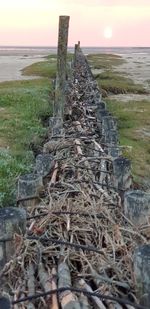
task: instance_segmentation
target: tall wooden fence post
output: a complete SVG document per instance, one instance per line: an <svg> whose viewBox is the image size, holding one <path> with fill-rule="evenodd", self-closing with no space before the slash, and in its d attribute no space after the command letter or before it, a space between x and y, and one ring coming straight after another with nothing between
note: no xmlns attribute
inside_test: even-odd
<svg viewBox="0 0 150 309"><path fill-rule="evenodd" d="M68 39L69 21L70 17L68 16L60 16L59 19L59 30L58 41L57 60L57 69L56 86L55 93L54 112L54 116L63 118L64 105L65 101L65 91L66 79L66 75L67 69L66 71L67 59L67 51Z"/></svg>

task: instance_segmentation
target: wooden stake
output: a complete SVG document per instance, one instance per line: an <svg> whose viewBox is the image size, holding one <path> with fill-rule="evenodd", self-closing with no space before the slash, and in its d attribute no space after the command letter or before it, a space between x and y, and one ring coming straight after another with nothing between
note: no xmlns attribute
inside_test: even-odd
<svg viewBox="0 0 150 309"><path fill-rule="evenodd" d="M34 268L33 264L30 264L27 270L28 284L27 282L28 288L28 296L34 295L35 293L35 283L34 272ZM34 304L30 302L28 306L28 309L35 309L35 308Z"/></svg>
<svg viewBox="0 0 150 309"><path fill-rule="evenodd" d="M57 289L56 280L56 273L57 275L56 270L54 267L52 270L52 282L51 280L52 290L53 290ZM58 301L57 296L56 294L52 294L52 304L51 309L59 309Z"/></svg>
<svg viewBox="0 0 150 309"><path fill-rule="evenodd" d="M66 262L64 261L63 261L58 264L58 278L59 276L58 284L58 288L65 287L71 287L71 277L69 268ZM71 291L66 291L60 294L60 300L62 308L63 309L79 309L81 308L77 298ZM62 256L63 260L65 259Z"/></svg>
<svg viewBox="0 0 150 309"><path fill-rule="evenodd" d="M45 292L47 292L51 290L52 290L52 286L50 282L50 277L46 271L43 265L44 264L40 262L38 266L38 274L41 285ZM51 296L49 296L47 297L48 309L51 309Z"/></svg>
<svg viewBox="0 0 150 309"><path fill-rule="evenodd" d="M65 97L66 76L66 71L67 51L68 37L69 21L70 17L68 16L60 16L59 19L59 32L58 41L57 60L57 74L56 83L55 96L54 111L54 115L63 118L64 109Z"/></svg>
<svg viewBox="0 0 150 309"><path fill-rule="evenodd" d="M54 168L53 174L52 175L51 180L49 184L49 187L55 184L56 182L57 175L58 171L58 162L56 162Z"/></svg>

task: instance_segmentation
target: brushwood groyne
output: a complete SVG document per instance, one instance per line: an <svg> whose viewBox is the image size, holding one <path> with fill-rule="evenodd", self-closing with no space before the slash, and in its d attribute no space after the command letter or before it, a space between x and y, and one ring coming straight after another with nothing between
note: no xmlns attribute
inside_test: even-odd
<svg viewBox="0 0 150 309"><path fill-rule="evenodd" d="M6 208L0 210L0 259L1 287L0 308L19 308L86 309L91 308L110 309L149 308L150 304L150 232L148 219L150 215L150 195L142 191L133 190L131 172L131 161L122 156L122 148L119 143L117 121L108 110L106 104L102 99L101 92L94 78L86 58L82 52L79 41L75 46L74 56L72 62L66 65L68 17L60 17L59 48L63 48L62 53L58 53L58 72L55 84L55 91L54 114L49 120L49 139L43 148L43 152L37 156L33 174L23 175L18 179L17 207Z"/></svg>

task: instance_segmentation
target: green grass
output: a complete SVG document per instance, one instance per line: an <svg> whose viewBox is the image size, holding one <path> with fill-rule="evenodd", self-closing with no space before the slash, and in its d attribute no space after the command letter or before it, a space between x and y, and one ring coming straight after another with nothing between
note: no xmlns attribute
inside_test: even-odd
<svg viewBox="0 0 150 309"><path fill-rule="evenodd" d="M51 102L51 83L46 77L41 79L24 81L17 81L0 83L0 110L1 114L0 121L0 206L8 206L15 204L16 196L16 185L17 179L20 174L28 172L32 170L34 159L33 150L32 152L31 144L40 145L46 134L46 128L44 127L41 119L50 115L52 111Z"/></svg>
<svg viewBox="0 0 150 309"><path fill-rule="evenodd" d="M135 84L132 79L126 77L116 72L110 71L106 71L102 73L101 73L96 76L96 78L98 81L99 85L106 94L106 95L113 94L123 94L128 93L143 94L147 94L147 92L143 86L144 85L139 84Z"/></svg>
<svg viewBox="0 0 150 309"><path fill-rule="evenodd" d="M93 69L107 69L111 70L113 67L114 66L120 65L124 63L125 61L121 56L112 54L90 54L92 55L88 55L87 58L89 62L89 63Z"/></svg>
<svg viewBox="0 0 150 309"><path fill-rule="evenodd" d="M56 74L56 59L54 58L53 62L51 59L32 64L33 65L28 66L22 70L22 74L28 76L32 76L30 75L45 77L50 78L54 78Z"/></svg>
<svg viewBox="0 0 150 309"><path fill-rule="evenodd" d="M118 124L120 136L120 144L133 147L130 149L126 148L124 151L124 155L129 158L132 162L132 171L134 178L136 182L142 183L144 178L150 178L150 136L144 134L143 128L149 132L150 132L150 121L149 123L150 115L150 101L143 101L145 100L138 101L120 102L107 100L108 109L112 112L112 114L118 118Z"/></svg>
<svg viewBox="0 0 150 309"><path fill-rule="evenodd" d="M45 61L40 61L42 62L35 63L29 66L28 66L22 70L22 74L27 76L31 76L31 75L50 78L55 78L56 74L57 58L58 57L54 54L52 54L45 57ZM68 61L71 61L73 56L72 54L68 54L68 58L67 56Z"/></svg>

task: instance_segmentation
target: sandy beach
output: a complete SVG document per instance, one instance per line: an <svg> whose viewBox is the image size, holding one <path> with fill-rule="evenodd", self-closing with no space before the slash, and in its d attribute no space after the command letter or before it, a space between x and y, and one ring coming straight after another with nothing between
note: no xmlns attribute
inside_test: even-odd
<svg viewBox="0 0 150 309"><path fill-rule="evenodd" d="M47 51L38 51L27 51L23 50L19 51L11 51L5 50L7 51L0 51L0 82L16 80L21 80L34 79L38 77L32 76L23 76L21 72L21 70L25 67L37 62L45 60L44 56L49 55Z"/></svg>

